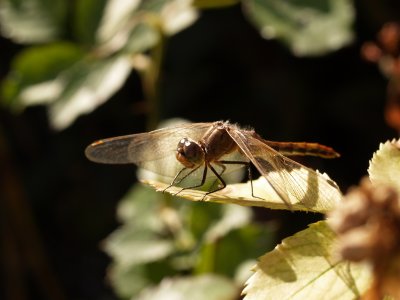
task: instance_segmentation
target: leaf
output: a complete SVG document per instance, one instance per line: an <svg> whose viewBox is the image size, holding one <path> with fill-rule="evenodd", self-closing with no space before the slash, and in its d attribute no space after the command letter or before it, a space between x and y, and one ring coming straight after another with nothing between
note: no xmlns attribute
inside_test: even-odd
<svg viewBox="0 0 400 300"><path fill-rule="evenodd" d="M67 72L64 78L60 79L67 83L58 100L49 106L50 119L52 126L57 129L63 129L68 126L80 115L84 113L88 113L92 111L111 97L124 83L131 71L131 65L128 56L117 56L99 61L87 62L83 62Z"/></svg>
<svg viewBox="0 0 400 300"><path fill-rule="evenodd" d="M352 299L359 298L360 294L369 286L369 269L363 264L353 264L339 260L332 253L334 247L335 235L324 220L312 225L307 229L300 232L291 237L285 239L272 251L261 257L255 268L255 272L247 282L244 290L245 300L260 299L306 299L310 300L317 299Z"/></svg>
<svg viewBox="0 0 400 300"><path fill-rule="evenodd" d="M189 0L153 0L139 1L111 0L107 5L104 16L97 32L97 41L102 44L101 51L107 53L111 53L116 52L122 49L125 52L134 53L147 50L155 45L163 35L173 35L192 24L197 18L197 13Z"/></svg>
<svg viewBox="0 0 400 300"><path fill-rule="evenodd" d="M131 189L121 202L118 208L118 218L125 223L107 238L102 247L113 258L113 264L109 271L108 276L118 294L124 297L137 299L138 288L143 290L143 286L157 281L162 276L170 275L183 270L188 273L198 261L204 261L199 250L202 237L212 221L216 222L211 237L234 229L235 225L232 221L233 214L239 213L241 221L238 223L246 223L249 216L248 208L235 207L231 208L219 205L202 205L178 200L167 195L163 195L146 186L138 184ZM199 222L204 224L201 235L197 237L189 231L191 223L197 227ZM252 232L251 238L264 241L266 236L265 231L258 230L255 234ZM262 247L265 243L261 242L255 247L250 243L246 243L238 248L248 247L252 249ZM221 226L218 221L221 214L225 216ZM232 256L231 243L228 251L223 252ZM224 244L224 239L220 237L218 245ZM165 202L165 198L169 199L168 206ZM128 284L131 279L134 283ZM229 266L235 267L230 262Z"/></svg>
<svg viewBox="0 0 400 300"><path fill-rule="evenodd" d="M175 34L191 25L197 19L198 15L197 11L192 6L191 0L172 0L165 4L160 13L161 19L161 23L163 30L167 35L171 35Z"/></svg>
<svg viewBox="0 0 400 300"><path fill-rule="evenodd" d="M109 268L107 276L112 285L114 290L119 297L123 298L130 299L136 295L148 285L149 281L146 277L146 271L144 265L137 265L133 268L121 264L117 264L113 263Z"/></svg>
<svg viewBox="0 0 400 300"><path fill-rule="evenodd" d="M169 185L164 183L148 180L142 180L142 182L154 187L158 191L165 191L171 194L194 201L208 201L220 203L231 203L246 206L257 206L274 209L288 209L288 207L281 199L266 181L264 177L261 177L253 182L254 195L259 198L251 197L251 187L250 182L235 184L228 184L227 187L217 192L206 195L206 191L188 189L184 190L181 188L173 186L169 187ZM328 185L330 189L321 193L318 183L311 185L317 189L310 190L306 187L307 192L302 199L293 200L291 210L298 210L318 212L324 213L335 207L337 203L341 200L342 196L340 192L336 187ZM310 180L308 181L330 180L326 174L316 176L309 172ZM302 172L308 172L306 168ZM326 199L323 195L329 195Z"/></svg>
<svg viewBox="0 0 400 300"><path fill-rule="evenodd" d="M222 300L237 299L239 291L236 285L225 277L209 274L195 277L173 278L164 279L158 286L146 290L137 297L138 300L152 300L167 299L182 300L186 299L197 300Z"/></svg>
<svg viewBox="0 0 400 300"><path fill-rule="evenodd" d="M70 125L79 115L90 112L103 103L110 97L123 85L131 70L131 65L128 56L117 56L106 59L98 60L83 59L70 68L61 73L57 78L51 81L28 87L21 94L21 100L24 105L30 105L39 103L45 101L49 104L50 122L53 128L60 130ZM47 91L44 98L43 91Z"/></svg>
<svg viewBox="0 0 400 300"><path fill-rule="evenodd" d="M200 259L198 259L195 272L199 274L209 272L220 274L223 274L231 278L237 274L239 268L242 263L249 260L253 260L266 251L272 249L275 244L273 236L274 236L269 227L262 223L252 223L230 231L225 235L214 241L209 241L205 240L199 247L200 255ZM248 276L252 268L248 268ZM245 280L241 282L243 284Z"/></svg>
<svg viewBox="0 0 400 300"><path fill-rule="evenodd" d="M135 184L120 201L117 208L117 217L121 223L131 224L143 228L148 228L154 230L161 230L162 226L162 222L157 214L162 200L159 194L156 194L153 189L143 185Z"/></svg>
<svg viewBox="0 0 400 300"><path fill-rule="evenodd" d="M96 40L96 34L104 12L104 8L109 1L105 0L81 0L75 2L75 15L73 19L73 27L75 36L77 40L82 43L90 46L95 44Z"/></svg>
<svg viewBox="0 0 400 300"><path fill-rule="evenodd" d="M144 24L137 24L131 31L124 47L123 50L126 53L138 53L147 50L156 45L159 40L159 35L153 28L148 25L143 23Z"/></svg>
<svg viewBox="0 0 400 300"><path fill-rule="evenodd" d="M114 289L118 295L124 298L134 298L141 290L152 282L151 275L155 275L148 270L149 263L157 263L176 251L175 242L171 236L165 234L167 230L161 214L163 203L161 197L154 190L136 183L120 202L117 209L117 216L124 224L108 236L102 244L102 247L112 259L112 264L108 271L108 277Z"/></svg>
<svg viewBox="0 0 400 300"><path fill-rule="evenodd" d="M289 46L294 54L299 56L312 55L321 55L334 50L338 49L351 42L353 38L351 27L354 20L354 9L350 0L310 0L306 1L290 0L286 1L276 0L243 0L245 12L249 18L259 29L263 37L270 39L275 38L280 40Z"/></svg>
<svg viewBox="0 0 400 300"><path fill-rule="evenodd" d="M159 260L167 256L172 253L174 249L173 241L157 236L157 232L153 232L146 229L142 229L137 227L124 226L113 232L107 239L103 247L106 252L113 257L115 262L120 265L124 265L126 267L131 267L135 265L147 263Z"/></svg>
<svg viewBox="0 0 400 300"><path fill-rule="evenodd" d="M67 15L67 1L63 0L5 0L0 1L0 26L2 35L20 43L35 43L51 41L60 36L63 30L62 26Z"/></svg>
<svg viewBox="0 0 400 300"><path fill-rule="evenodd" d="M137 8L140 2L139 0L108 0L104 10L104 14L101 20L97 34L97 40L101 43L105 42L119 35L119 40L122 33L126 35L132 27L132 19Z"/></svg>
<svg viewBox="0 0 400 300"><path fill-rule="evenodd" d="M51 81L63 71L70 67L83 58L84 52L77 45L66 42L57 42L41 46L34 46L22 51L17 55L12 64L11 71L5 80L2 84L2 94L6 105L10 106L14 109L19 109L24 108L27 104L22 101L20 95L25 89L36 84L40 84L43 88L43 83ZM54 92L46 90L43 90L36 93L36 103L43 103L53 96ZM47 87L51 86L48 83Z"/></svg>
<svg viewBox="0 0 400 300"><path fill-rule="evenodd" d="M394 140L388 141L383 144L380 144L378 151L374 153L369 165L368 171L370 178L373 183L381 183L392 186L400 193L400 140Z"/></svg>
<svg viewBox="0 0 400 300"><path fill-rule="evenodd" d="M222 209L222 215L220 219L214 224L209 228L205 234L204 240L207 242L214 242L227 235L227 233L235 229L237 229L247 225L251 222L252 216L252 211L247 207L242 207L234 205L225 205Z"/></svg>
<svg viewBox="0 0 400 300"><path fill-rule="evenodd" d="M118 208L118 216L124 223L122 226L107 237L103 244L103 249L111 256L117 265L122 265L126 268L142 264L159 260L169 255L174 249L174 244L172 239L165 237L163 233L166 231L165 224L160 216L162 203L156 193L148 188L139 185L135 185L122 200Z"/></svg>

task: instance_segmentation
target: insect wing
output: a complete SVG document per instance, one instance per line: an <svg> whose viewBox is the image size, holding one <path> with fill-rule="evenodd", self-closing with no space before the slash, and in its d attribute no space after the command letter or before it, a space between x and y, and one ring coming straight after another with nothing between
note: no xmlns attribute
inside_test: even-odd
<svg viewBox="0 0 400 300"><path fill-rule="evenodd" d="M335 184L320 174L284 156L273 149L257 138L253 136L251 131L240 130L235 128L230 128L228 131L230 135L237 144L241 150L251 161L258 170L266 179L272 188L285 203L291 208L294 203L299 204L308 208L313 208L318 200L320 206L325 206L329 207L332 201L337 201L337 195L340 195Z"/></svg>
<svg viewBox="0 0 400 300"><path fill-rule="evenodd" d="M176 149L179 141L184 137L188 137L194 140L199 140L210 127L214 123L194 123L190 124L186 124L175 127L164 128L146 133L142 133L123 136L105 139L95 142L87 147L85 151L85 155L94 162L110 164L135 164L140 167L161 175L169 177L173 177L182 169L182 165L175 159Z"/></svg>

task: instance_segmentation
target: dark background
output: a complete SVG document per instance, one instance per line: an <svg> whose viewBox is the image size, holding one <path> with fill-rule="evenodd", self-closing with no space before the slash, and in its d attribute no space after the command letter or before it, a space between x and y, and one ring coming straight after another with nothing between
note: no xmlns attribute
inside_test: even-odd
<svg viewBox="0 0 400 300"><path fill-rule="evenodd" d="M333 147L343 156L339 159L327 161L313 160L309 163L327 172L344 191L367 174L368 162L381 143L398 135L384 123L383 109L386 99L386 80L375 65L363 61L360 56L360 47L365 41L374 40L377 32L385 22L399 19L400 3L394 1L356 1L357 19L354 26L356 38L353 44L325 56L312 58L295 58L280 42L263 40L256 29L245 20L239 6L223 9L204 11L197 23L168 40L162 72L160 93L162 118L183 117L195 122L202 121L229 120L254 127L265 139L319 142ZM99 138L145 131L146 115L138 110L144 98L138 75L133 73L124 87L105 104L89 115L82 116L70 127L60 132L49 129L45 107L31 107L18 114L12 114L4 108L0 108L0 141L3 151L0 158L1 172L0 199L2 193L14 193L20 201L11 208L5 201L0 213L2 234L2 286L16 283L5 274L23 274L29 286L21 289L22 299L47 298L34 276L35 260L21 259L17 253L22 252L26 258L36 250L45 253L45 259L57 277L48 276L50 285L55 278L61 285L67 299L115 299L104 278L110 260L99 248L101 241L116 228L115 211L116 204L135 180L134 168L130 166L106 166L93 164L85 159L83 150L91 142ZM281 236L305 227L314 216L293 213L281 214L262 212L261 217L291 219L282 229ZM11 58L22 48L5 39L0 39L1 62L0 77L4 77L9 70ZM44 249L32 242L29 236L40 235ZM7 220L14 217L21 219L18 228L13 228ZM15 234L19 232L26 233L22 246ZM39 232L29 228L29 213ZM11 273L12 267L23 272Z"/></svg>

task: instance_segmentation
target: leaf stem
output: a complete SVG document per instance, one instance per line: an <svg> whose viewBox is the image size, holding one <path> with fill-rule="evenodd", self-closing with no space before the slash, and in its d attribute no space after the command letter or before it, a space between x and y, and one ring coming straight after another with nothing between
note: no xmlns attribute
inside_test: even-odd
<svg viewBox="0 0 400 300"><path fill-rule="evenodd" d="M165 45L166 43L166 37L162 27L161 19L157 16L148 16L147 21L157 33L159 37L157 44L151 49L150 54L150 64L148 69L142 73L144 94L145 94L148 110L148 117L146 126L148 130L154 130L157 126L159 122L160 116L160 101L159 94L161 74L161 69L163 62Z"/></svg>

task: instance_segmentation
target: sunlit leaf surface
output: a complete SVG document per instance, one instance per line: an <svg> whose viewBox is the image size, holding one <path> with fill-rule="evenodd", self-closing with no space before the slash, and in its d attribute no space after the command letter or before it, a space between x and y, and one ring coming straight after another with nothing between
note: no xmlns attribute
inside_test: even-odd
<svg viewBox="0 0 400 300"><path fill-rule="evenodd" d="M367 287L369 282L369 270L365 265L353 264L339 260L333 253L335 235L325 222L321 221L312 225L307 229L300 232L291 237L285 239L272 251L261 257L254 270L254 274L247 282L244 290L245 300L292 299L306 300L335 299L357 299Z"/></svg>
<svg viewBox="0 0 400 300"><path fill-rule="evenodd" d="M179 192L178 196L184 198L194 201L208 201L222 203L232 203L247 206L259 206L274 209L288 209L288 207L270 186L263 176L258 179L253 181L254 197L251 194L251 187L250 182L235 184L230 184L222 190L205 196L206 191L194 190L190 189L182 190L182 188L172 186L168 188L168 184L155 181L143 180L143 182L154 187L159 191L164 191L174 195ZM317 183L312 185L311 189L304 188L307 192L302 199L293 199L291 209L296 210L319 212L326 212L332 209L340 201L342 196L339 190L334 187L329 187L329 191L321 192L317 182L322 178L315 176L310 182L316 181ZM308 172L305 168L302 172ZM326 198L322 195L330 195ZM324 188L328 188L326 184ZM327 178L325 173L324 177Z"/></svg>
<svg viewBox="0 0 400 300"><path fill-rule="evenodd" d="M270 39L275 38L284 42L290 47L294 54L301 56L306 55L321 55L330 51L335 50L351 42L353 38L351 27L354 20L354 11L351 0L319 0L301 1L291 0L287 1L275 0L243 0L244 10L250 20L254 22L264 37Z"/></svg>
<svg viewBox="0 0 400 300"><path fill-rule="evenodd" d="M370 176L371 181L374 183L382 183L388 185L390 185L395 188L400 192L400 180L399 182L400 174L400 140L391 140L393 141L388 141L383 144L380 144L379 150L375 152L372 159L371 159L368 171Z"/></svg>
<svg viewBox="0 0 400 300"><path fill-rule="evenodd" d="M217 275L209 275L205 275L193 277L177 278L164 279L158 286L146 290L136 299L141 300L177 299L176 300L182 299L201 300L207 299L208 300L233 300L237 299L239 292L238 287L232 282L226 278Z"/></svg>

